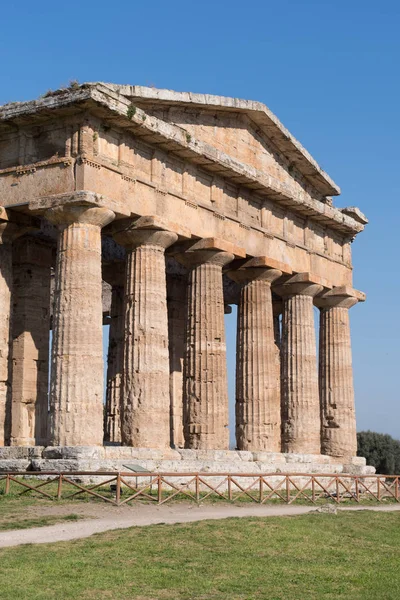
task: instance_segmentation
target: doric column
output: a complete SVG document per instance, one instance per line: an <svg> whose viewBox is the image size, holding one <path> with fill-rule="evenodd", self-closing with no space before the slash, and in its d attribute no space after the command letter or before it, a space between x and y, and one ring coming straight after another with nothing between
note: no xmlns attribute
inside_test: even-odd
<svg viewBox="0 0 400 600"><path fill-rule="evenodd" d="M313 307L313 298L324 289L318 278L311 278L308 273L301 273L291 277L284 283L278 286L275 291L283 297L283 309L281 355L282 415L282 448L283 452L320 454L320 410L318 386L318 378L315 331Z"/></svg>
<svg viewBox="0 0 400 600"><path fill-rule="evenodd" d="M167 317L165 250L178 239L178 234L168 229L169 225L154 217L143 217L114 233L116 241L126 247L125 310L125 328L123 384L122 433L122 443L129 446L153 448L169 448L170 441L169 410L170 405L169 392L168 315Z"/></svg>
<svg viewBox="0 0 400 600"><path fill-rule="evenodd" d="M228 413L228 398L226 364L226 349L224 319L224 303L222 279L222 268L234 259L235 248L230 244L212 238L200 240L176 258L189 268L188 283L188 312L186 328L186 338L184 364L184 431L186 448L201 449L229 449Z"/></svg>
<svg viewBox="0 0 400 600"><path fill-rule="evenodd" d="M171 446L174 448L184 448L183 421L183 366L185 342L185 326L187 311L187 274L184 267L175 262L173 273L167 273L167 295L168 317L169 345L170 371L170 434Z"/></svg>
<svg viewBox="0 0 400 600"><path fill-rule="evenodd" d="M106 396L104 426L104 441L109 442L117 443L121 442L121 414L122 392L123 362L124 334L124 290L125 268L124 261L103 266L103 279L111 285L111 299L110 316L109 339L107 361L106 390Z"/></svg>
<svg viewBox="0 0 400 600"><path fill-rule="evenodd" d="M47 210L45 215L47 219L58 226L59 232L55 278L52 358L50 392L50 422L49 441L52 446L103 445L103 362L102 339L102 286L101 263L101 228L113 220L115 214L109 209L90 205L64 204Z"/></svg>
<svg viewBox="0 0 400 600"><path fill-rule="evenodd" d="M329 291L316 299L316 303L320 308L319 374L320 397L321 403L321 439L322 453L341 458L349 458L356 455L357 451L356 424L355 416L350 327L348 310L358 302L365 300L365 294L349 287L339 287Z"/></svg>
<svg viewBox="0 0 400 600"><path fill-rule="evenodd" d="M3 220L3 215L6 219L5 209L0 208L0 305L1 309L0 328L0 446L8 445L11 431L11 363L10 359L11 351L11 327L12 305L12 240L19 235L19 229L17 225L11 223L7 220Z"/></svg>
<svg viewBox="0 0 400 600"><path fill-rule="evenodd" d="M280 452L281 442L280 389L277 373L277 358L278 350L275 344L271 283L281 276L280 263L261 257L246 262L240 269L228 272L229 276L242 285L238 310L237 331L236 398L236 441L238 450Z"/></svg>
<svg viewBox="0 0 400 600"><path fill-rule="evenodd" d="M50 320L50 288L52 257L52 248L41 240L30 237L15 241L13 252L13 303L12 382L11 445L26 446L47 445L48 415L49 340Z"/></svg>

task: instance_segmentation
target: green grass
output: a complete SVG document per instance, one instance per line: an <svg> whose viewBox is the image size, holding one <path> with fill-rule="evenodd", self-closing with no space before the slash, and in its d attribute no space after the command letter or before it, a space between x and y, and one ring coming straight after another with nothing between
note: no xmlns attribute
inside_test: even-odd
<svg viewBox="0 0 400 600"><path fill-rule="evenodd" d="M65 600L69 599L164 600L294 600L350 598L354 600L398 600L400 596L400 513L378 513L363 511L340 513L336 515L314 514L294 517L238 519L207 521L184 525L162 525L109 532L73 542L34 546L30 545L0 550L0 598L10 600Z"/></svg>
<svg viewBox="0 0 400 600"><path fill-rule="evenodd" d="M85 517L83 517L74 513L64 515L56 515L36 517L25 519L21 519L18 514L11 514L7 515L6 519L0 517L0 531L4 531L46 526L66 521L76 521Z"/></svg>

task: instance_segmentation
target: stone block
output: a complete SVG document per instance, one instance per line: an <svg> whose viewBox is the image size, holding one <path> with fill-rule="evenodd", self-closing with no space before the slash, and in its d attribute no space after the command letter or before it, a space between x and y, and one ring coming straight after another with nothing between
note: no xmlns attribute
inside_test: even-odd
<svg viewBox="0 0 400 600"><path fill-rule="evenodd" d="M259 461L272 464L286 464L286 455L281 453L274 453L259 451L257 452L252 452L252 456L254 461Z"/></svg>
<svg viewBox="0 0 400 600"><path fill-rule="evenodd" d="M29 470L31 463L30 459L24 458L16 459L0 459L0 473L15 472L24 472Z"/></svg>
<svg viewBox="0 0 400 600"><path fill-rule="evenodd" d="M43 458L50 459L58 459L73 460L95 458L101 459L104 455L104 448L95 446L53 446L55 447L48 446L43 451Z"/></svg>

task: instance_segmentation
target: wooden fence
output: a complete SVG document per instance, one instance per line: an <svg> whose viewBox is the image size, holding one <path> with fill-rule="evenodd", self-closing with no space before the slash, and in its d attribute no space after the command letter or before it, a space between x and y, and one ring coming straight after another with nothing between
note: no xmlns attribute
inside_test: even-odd
<svg viewBox="0 0 400 600"><path fill-rule="evenodd" d="M28 493L36 494L49 500L74 499L81 497L88 497L119 506L136 501L143 501L161 504L177 499L184 499L199 503L209 499L233 502L244 500L261 504L274 501L291 504L297 501L314 504L324 501L359 503L366 500L380 502L385 501L400 502L399 486L400 476L367 475L311 474L304 473L286 474L268 473L264 474L222 473L158 473L98 472L72 472L8 473L0 474L0 494L24 495Z"/></svg>

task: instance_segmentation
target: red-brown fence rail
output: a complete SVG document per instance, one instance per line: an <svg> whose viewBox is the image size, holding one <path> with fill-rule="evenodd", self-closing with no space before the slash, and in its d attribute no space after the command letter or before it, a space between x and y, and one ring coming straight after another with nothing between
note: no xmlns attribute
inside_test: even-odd
<svg viewBox="0 0 400 600"><path fill-rule="evenodd" d="M50 500L89 498L100 500L118 506L136 501L143 501L161 504L177 499L184 499L199 503L211 498L230 502L245 501L263 504L274 501L290 504L297 502L316 504L325 501L332 501L336 503L351 502L359 503L365 501L400 502L400 476L367 475L311 474L304 473L286 474L269 473L263 474L223 473L157 473L107 472L72 472L8 473L0 474L0 495L23 495L28 493L35 494Z"/></svg>

